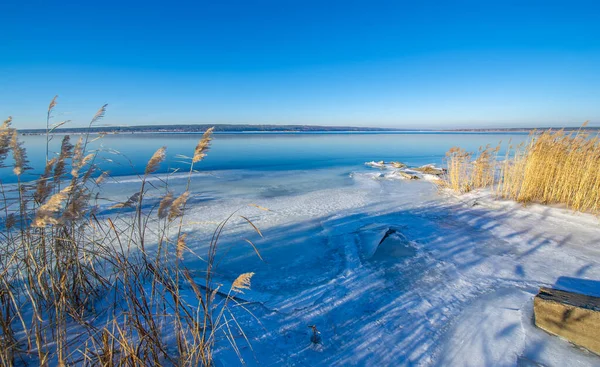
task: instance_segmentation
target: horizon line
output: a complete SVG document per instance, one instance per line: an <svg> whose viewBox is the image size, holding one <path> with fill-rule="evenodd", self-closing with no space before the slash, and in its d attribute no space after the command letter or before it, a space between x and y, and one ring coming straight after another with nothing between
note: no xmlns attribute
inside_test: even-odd
<svg viewBox="0 0 600 367"><path fill-rule="evenodd" d="M205 129L212 127L216 128L214 133L233 132L316 132L320 131L351 132L377 132L412 131L508 131L556 130L564 129L569 130L596 130L600 129L600 125L572 126L544 126L534 127L530 126L516 127L471 127L449 128L415 128L381 127L374 126L370 127L345 125L317 125L295 124L245 124L223 123L218 124L202 123L197 123L193 124L174 124L130 125L101 125L89 127L65 127L53 130L53 133L79 132L88 130L94 132L117 132L122 129L128 132L134 132L139 129L152 130L161 132L156 130L171 130L163 132L185 132L186 128L190 129L194 128ZM16 130L21 133L47 133L47 128L24 128ZM187 132L196 132L190 130Z"/></svg>

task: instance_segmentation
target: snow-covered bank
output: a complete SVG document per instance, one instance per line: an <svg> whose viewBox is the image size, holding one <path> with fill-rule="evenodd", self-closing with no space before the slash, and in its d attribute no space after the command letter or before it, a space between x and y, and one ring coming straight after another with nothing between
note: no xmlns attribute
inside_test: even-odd
<svg viewBox="0 0 600 367"><path fill-rule="evenodd" d="M243 180L203 177L194 180L195 189L206 193L195 197L185 228L190 248L201 254L214 227L213 221L222 219L238 208L262 230L265 238L243 231L244 221L227 228L221 247L229 251L218 269L218 282L225 284L242 272L255 272L251 289L241 296L257 319L240 309L236 315L251 343L251 349L240 335L236 335L246 365L377 366L400 365L449 366L513 366L517 365L574 366L600 365L600 358L533 327L532 300L540 286L556 287L600 296L600 225L596 217L543 206L522 206L514 203L494 201L483 193L459 197L440 196L434 186L422 180L375 180L361 172L309 172L305 178L297 172L250 176ZM217 363L223 366L238 365L237 355L223 342L216 354ZM265 260L260 261L242 240L249 235ZM322 344L312 345L310 324L321 332ZM232 189L232 195L224 195L210 183L214 180ZM269 208L269 212L257 211L250 203ZM193 270L195 261L187 259ZM327 185L315 184L330 179Z"/></svg>

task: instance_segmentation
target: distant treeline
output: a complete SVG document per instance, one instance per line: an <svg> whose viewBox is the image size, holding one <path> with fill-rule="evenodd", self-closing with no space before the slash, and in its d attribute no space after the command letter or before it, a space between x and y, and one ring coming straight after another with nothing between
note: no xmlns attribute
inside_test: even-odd
<svg viewBox="0 0 600 367"><path fill-rule="evenodd" d="M386 131L400 131L398 129L367 127L329 126L295 125L249 125L227 124L192 124L188 125L153 125L131 126L100 126L88 128L63 128L57 129L53 132L60 133L79 133L83 132L100 133L133 133L188 132L205 132L209 127L214 127L214 132L307 132L330 131L334 132L349 131L365 131L369 132ZM38 134L45 133L46 129L20 129L20 133Z"/></svg>
<svg viewBox="0 0 600 367"><path fill-rule="evenodd" d="M293 125L265 125L231 124L189 124L187 125L152 125L130 126L98 126L89 128L85 127L62 128L54 130L53 133L74 134L87 132L94 133L201 133L214 126L214 132L228 132L232 133L239 132L374 132L429 131L466 132L527 132L535 129L540 130L546 130L551 128L500 128L446 129L408 129L365 127L335 126ZM42 134L46 133L46 129L20 129L19 131L24 134ZM592 127L586 126L584 130L595 132L600 132L600 127ZM579 130L579 127L565 127L564 130L569 131ZM553 130L560 130L556 126Z"/></svg>

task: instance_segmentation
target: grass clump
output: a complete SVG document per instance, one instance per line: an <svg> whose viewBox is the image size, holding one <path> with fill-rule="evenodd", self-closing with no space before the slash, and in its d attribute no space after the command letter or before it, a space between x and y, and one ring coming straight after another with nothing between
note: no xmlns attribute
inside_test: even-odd
<svg viewBox="0 0 600 367"><path fill-rule="evenodd" d="M235 280L229 292L219 292L214 280L219 239L226 224L233 216L219 224L202 258L187 248L184 219L194 165L202 161L209 149L212 129L206 131L189 160L190 167L185 190L179 193L170 192L166 179L159 185L148 181L166 158L166 147L161 147L150 157L144 171L139 174L140 188L125 201L116 203L102 197L101 185L109 173L100 171L97 164L101 151L89 149L90 135L84 135L73 145L69 136L63 136L60 151L55 154L46 150L46 164L42 173L33 180L24 179L30 169L25 149L9 117L0 127L0 167L12 166L17 183L0 185L0 366L29 365L140 366L157 365L186 366L213 366L213 350L220 340L230 342L234 351L239 354L233 335L244 335L230 306L238 302L231 294L250 288L251 273L243 273ZM193 277L181 259L195 255L205 267L194 270L202 276ZM50 124L57 97L49 104L46 140L51 141L54 129L64 123ZM147 196L152 191L162 199L156 207L147 203ZM90 127L102 118L106 111L106 104L92 117ZM260 256L256 247L252 249Z"/></svg>
<svg viewBox="0 0 600 367"><path fill-rule="evenodd" d="M514 147L510 144L504 157L497 156L501 146L481 148L476 156L460 148L452 148L446 155L448 170L444 182L446 186L457 192L464 193L474 189L488 187L492 188L498 197L513 200L524 203L535 202L546 204L563 204L576 211L600 213L600 140L598 135L592 136L581 129L575 132L567 133L563 130L553 131L533 132L528 142Z"/></svg>

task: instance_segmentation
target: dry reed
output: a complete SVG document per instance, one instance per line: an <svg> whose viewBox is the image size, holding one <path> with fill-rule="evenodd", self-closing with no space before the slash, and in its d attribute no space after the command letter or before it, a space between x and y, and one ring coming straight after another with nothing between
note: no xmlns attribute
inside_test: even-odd
<svg viewBox="0 0 600 367"><path fill-rule="evenodd" d="M213 366L213 349L217 343L229 341L233 350L241 356L232 334L233 311L228 306L234 299L231 293L249 289L252 273L244 273L234 280L229 292L221 293L213 280L218 250L218 239L231 216L220 224L208 246L202 278L193 278L184 263L188 249L183 224L194 165L204 158L210 146L212 129L207 130L198 143L190 160L190 172L187 189L176 198L167 185L157 213L143 205L148 190L144 186L149 175L157 172L166 155L166 147L159 148L149 160L141 178L141 188L125 201L111 206L104 200L104 214L98 214L100 197L98 189L109 173L99 171L95 163L98 151L88 151L89 132L73 146L68 135L63 138L59 152L52 159L47 148L45 169L34 182L22 182L22 173L29 169L26 152L16 130L11 127L12 119L8 118L0 127L0 168L11 152L13 173L17 176L17 183L10 190L0 181L3 215L0 219L4 234L0 238L0 365L32 365L137 366L160 365L183 366ZM52 139L51 115L57 104L57 96L49 104L47 115L46 144ZM184 301L183 288L192 288L197 302ZM106 114L105 104L91 119L90 127ZM143 245L153 234L158 248L150 251ZM127 212L121 208L135 208L135 213ZM145 232L151 223L156 229ZM257 255L262 259L256 247L250 242ZM244 218L261 235L252 222ZM155 256L148 256L154 250Z"/></svg>
<svg viewBox="0 0 600 367"><path fill-rule="evenodd" d="M163 219L167 217L170 208L173 203L174 199L173 194L172 192L168 192L162 199L159 205L158 212L158 217L159 219Z"/></svg>
<svg viewBox="0 0 600 367"><path fill-rule="evenodd" d="M600 209L600 140L598 135L593 136L581 129L567 134L564 130L553 131L533 132L528 142L515 147L510 144L503 159L498 158L499 146L491 150L489 146L480 150L473 161L473 155L459 148L452 148L446 155L448 171L445 177L445 185L457 192L466 192L479 188L491 187L498 197L513 200L524 203L535 202L546 204L564 204L569 208L577 211L599 213Z"/></svg>
<svg viewBox="0 0 600 367"><path fill-rule="evenodd" d="M146 167L145 170L145 175L147 175L153 173L158 169L161 162L165 160L166 154L165 156L166 147L163 146L156 151L148 162Z"/></svg>
<svg viewBox="0 0 600 367"><path fill-rule="evenodd" d="M251 279L254 274L255 273L249 272L251 273L244 273L238 276L233 283L232 287L232 291L234 292L243 293L242 289L250 289L250 283Z"/></svg>
<svg viewBox="0 0 600 367"><path fill-rule="evenodd" d="M209 128L203 135L202 139L199 142L195 149L192 161L194 163L198 162L203 159L206 155L209 148L210 142L212 140L211 136L214 129L213 128Z"/></svg>

